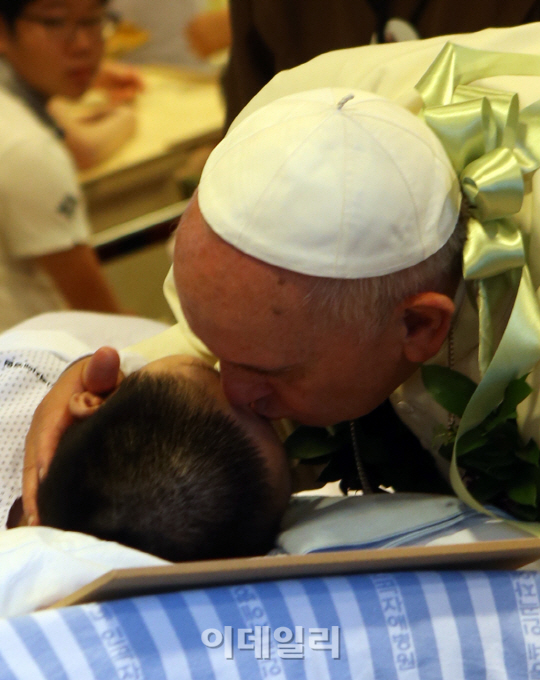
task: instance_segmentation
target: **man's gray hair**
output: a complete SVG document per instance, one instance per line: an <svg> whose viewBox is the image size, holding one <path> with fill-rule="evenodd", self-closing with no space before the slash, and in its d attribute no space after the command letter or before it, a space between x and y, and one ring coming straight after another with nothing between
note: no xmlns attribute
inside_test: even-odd
<svg viewBox="0 0 540 680"><path fill-rule="evenodd" d="M454 232L444 246L425 260L415 265L391 274L375 277L356 279L340 279L309 277L310 285L306 300L317 316L317 323L336 322L362 326L362 333L364 337L381 329L389 315L396 305L411 296L424 291L446 292L452 282L459 277L462 266L462 252L466 237L467 212L466 208L460 216Z"/></svg>

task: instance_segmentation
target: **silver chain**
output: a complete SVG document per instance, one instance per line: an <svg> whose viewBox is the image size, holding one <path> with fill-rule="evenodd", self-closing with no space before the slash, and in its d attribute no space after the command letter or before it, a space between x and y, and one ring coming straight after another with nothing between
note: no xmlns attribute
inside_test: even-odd
<svg viewBox="0 0 540 680"><path fill-rule="evenodd" d="M370 485L361 460L360 452L357 440L355 423L352 419L349 423L352 444L354 453L357 472L362 488L364 494L370 494L374 493Z"/></svg>

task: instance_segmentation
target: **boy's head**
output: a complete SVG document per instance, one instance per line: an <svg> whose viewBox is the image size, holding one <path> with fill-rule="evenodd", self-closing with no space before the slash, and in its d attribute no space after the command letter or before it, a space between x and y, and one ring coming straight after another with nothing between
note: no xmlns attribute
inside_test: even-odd
<svg viewBox="0 0 540 680"><path fill-rule="evenodd" d="M289 496L289 477L283 449L269 424L250 412L234 410L223 397L217 373L204 365L170 357L152 364L125 379L115 393L105 400L85 392L73 398L70 407L77 420L66 432L60 443L48 473L39 490L38 505L42 524L87 533L128 545L173 561L252 555L267 552L271 547Z"/></svg>
<svg viewBox="0 0 540 680"><path fill-rule="evenodd" d="M10 63L19 77L33 89L47 99L57 94L77 98L84 93L89 86L98 68L103 52L103 30L106 0L0 0L0 52Z"/></svg>

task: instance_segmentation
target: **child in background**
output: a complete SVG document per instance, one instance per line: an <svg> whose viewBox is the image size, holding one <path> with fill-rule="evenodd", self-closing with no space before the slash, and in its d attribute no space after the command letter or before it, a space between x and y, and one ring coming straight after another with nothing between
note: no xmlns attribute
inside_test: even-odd
<svg viewBox="0 0 540 680"><path fill-rule="evenodd" d="M84 202L73 161L63 139L64 134L47 110L47 104L56 95L72 98L79 98L91 84L98 69L103 51L102 29L106 20L106 3L97 0L0 0L0 331L36 314L67 307L110 312L120 312L119 304L103 274L96 256L88 242L90 232Z"/></svg>

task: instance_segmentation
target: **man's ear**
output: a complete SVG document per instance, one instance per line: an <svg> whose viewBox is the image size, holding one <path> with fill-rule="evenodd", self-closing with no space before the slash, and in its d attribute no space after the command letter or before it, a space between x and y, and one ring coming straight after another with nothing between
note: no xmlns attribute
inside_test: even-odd
<svg viewBox="0 0 540 680"><path fill-rule="evenodd" d="M433 357L438 352L449 332L455 306L451 298L443 294L434 292L424 292L413 296L404 301L401 306L402 319L406 330L404 341L404 355L411 363L422 363Z"/></svg>
<svg viewBox="0 0 540 680"><path fill-rule="evenodd" d="M83 391L72 394L68 404L69 411L74 418L83 419L90 416L104 403L105 399L88 391Z"/></svg>

